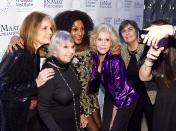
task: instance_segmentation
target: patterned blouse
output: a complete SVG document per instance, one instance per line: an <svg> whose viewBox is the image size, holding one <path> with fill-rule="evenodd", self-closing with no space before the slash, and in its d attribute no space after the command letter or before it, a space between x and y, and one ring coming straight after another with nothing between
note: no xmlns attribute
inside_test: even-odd
<svg viewBox="0 0 176 131"><path fill-rule="evenodd" d="M83 89L80 97L81 107L82 105L83 109L85 115L89 115L91 114L98 109L99 109L98 99L96 94L90 95L88 95L87 90L88 83L89 77L90 68L89 68L91 60L91 57L90 52L91 51L87 50L85 51L84 51L76 53L74 58L72 62L76 69L76 71L78 75L78 77L81 83Z"/></svg>

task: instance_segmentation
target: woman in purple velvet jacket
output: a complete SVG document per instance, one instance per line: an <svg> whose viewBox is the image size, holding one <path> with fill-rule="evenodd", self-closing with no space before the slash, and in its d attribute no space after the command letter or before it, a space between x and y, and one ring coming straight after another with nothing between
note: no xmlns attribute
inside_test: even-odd
<svg viewBox="0 0 176 131"><path fill-rule="evenodd" d="M91 32L90 39L90 45L92 50L91 55L92 57L90 77L88 90L90 94L96 93L99 89L99 85L102 84L105 90L105 95L103 113L103 129L101 130L106 131L110 130L112 131L116 130L125 131L127 128L128 124L132 111L132 110L128 108L134 108L133 103L135 103L138 97L138 96L129 82L126 77L126 71L124 63L120 55L120 45L119 48L119 54L112 55L111 51L110 51L113 46L115 45L119 45L118 42L118 38L116 32L112 26L107 24L100 24Z"/></svg>

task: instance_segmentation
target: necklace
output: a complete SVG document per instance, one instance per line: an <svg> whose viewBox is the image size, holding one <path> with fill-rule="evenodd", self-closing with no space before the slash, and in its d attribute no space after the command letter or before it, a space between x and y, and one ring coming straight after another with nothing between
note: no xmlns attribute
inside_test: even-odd
<svg viewBox="0 0 176 131"><path fill-rule="evenodd" d="M76 103L75 94L72 89L67 82L66 79L65 79L60 71L60 67L54 64L55 63L48 62L48 63L57 68L58 71L61 77L65 83L66 85L69 89L72 95L73 99L74 113L76 127L77 131L80 131L79 127L79 123L77 118L76 107ZM70 69L74 72L72 68L70 66Z"/></svg>
<svg viewBox="0 0 176 131"><path fill-rule="evenodd" d="M137 50L132 51L128 50L129 54L132 55L136 54L137 52Z"/></svg>

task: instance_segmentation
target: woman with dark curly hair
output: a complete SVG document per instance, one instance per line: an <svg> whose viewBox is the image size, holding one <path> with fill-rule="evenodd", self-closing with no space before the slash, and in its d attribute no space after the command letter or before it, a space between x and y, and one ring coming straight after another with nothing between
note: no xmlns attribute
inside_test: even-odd
<svg viewBox="0 0 176 131"><path fill-rule="evenodd" d="M72 11L65 11L57 14L55 17L56 28L59 30L65 30L71 32L73 38L75 43L77 46L77 52L83 51L87 49L89 45L89 38L88 33L93 29L94 25L92 19L84 12L76 10Z"/></svg>
<svg viewBox="0 0 176 131"><path fill-rule="evenodd" d="M86 128L87 131L96 131L100 130L101 126L101 121L100 117L98 100L96 95L87 95L87 87L89 75L89 68L88 66L90 61L89 44L89 37L88 33L93 29L94 25L92 19L84 12L76 10L72 11L65 11L57 14L55 18L54 18L56 25L56 29L59 30L66 30L70 32L74 40L76 47L76 55L74 59L73 58L73 63L76 68L82 87L82 92L80 102L81 100L81 106L83 107L83 111L88 120L88 124Z"/></svg>

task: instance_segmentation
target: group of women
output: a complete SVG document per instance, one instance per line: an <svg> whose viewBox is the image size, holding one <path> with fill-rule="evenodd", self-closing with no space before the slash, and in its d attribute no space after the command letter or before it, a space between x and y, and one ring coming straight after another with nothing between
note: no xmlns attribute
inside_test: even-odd
<svg viewBox="0 0 176 131"><path fill-rule="evenodd" d="M3 123L1 128L5 131L42 131L46 130L53 131L78 131L84 128L88 131L114 131L119 130L123 131L136 129L136 131L140 128L139 124L142 116L137 117L138 110L142 113L141 105L142 101L150 105L145 88L139 78L136 64L142 52L142 49L137 41L137 33L138 29L136 25L133 21L127 21L122 24L119 29L120 35L128 45L124 48L129 54L128 58L124 55L126 51L121 51L119 42L118 36L114 28L108 24L100 24L94 27L92 20L86 13L76 10L74 11L67 11L59 13L53 20L46 14L39 12L33 12L27 16L24 20L20 30L20 38L15 38L13 47L18 48L12 52L7 52L3 58L0 67L0 97L2 105ZM104 107L99 109L97 94L101 83L105 90ZM140 72L144 67L144 70L152 66L153 58L147 58L141 67ZM43 48L47 57L40 71L40 60L41 50ZM103 116L101 121L100 114L100 110L103 110ZM151 112L147 113L150 119ZM163 50L161 49L158 55ZM137 123L134 122L137 118ZM135 67L134 71L131 70ZM147 124L151 127L150 123ZM121 52L123 57L121 57Z"/></svg>

